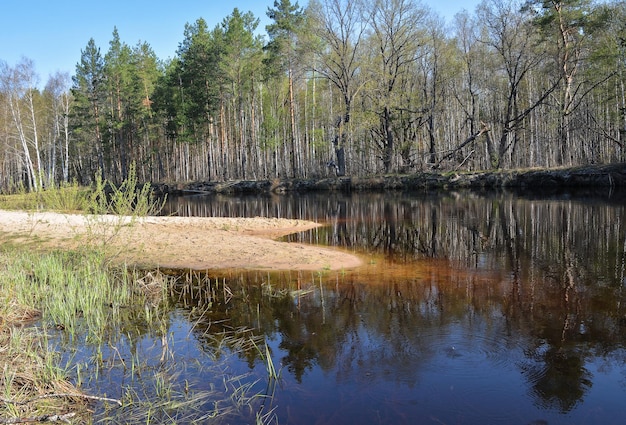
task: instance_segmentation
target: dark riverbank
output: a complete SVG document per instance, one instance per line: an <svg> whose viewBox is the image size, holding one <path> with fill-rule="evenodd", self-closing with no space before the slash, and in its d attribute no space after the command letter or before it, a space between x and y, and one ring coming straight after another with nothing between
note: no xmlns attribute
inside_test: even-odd
<svg viewBox="0 0 626 425"><path fill-rule="evenodd" d="M599 188L603 190L607 188L626 188L626 163L603 165L592 165L568 168L469 172L448 172L444 173L426 172L404 175L393 175L369 177L341 177L317 179L282 179L253 181L245 180L222 182L194 182L177 186L161 185L156 186L158 192L175 194L194 193L212 194L217 193L231 194L304 192L317 191L412 191L442 189L505 189L517 192L544 190L551 191L566 189L570 190Z"/></svg>

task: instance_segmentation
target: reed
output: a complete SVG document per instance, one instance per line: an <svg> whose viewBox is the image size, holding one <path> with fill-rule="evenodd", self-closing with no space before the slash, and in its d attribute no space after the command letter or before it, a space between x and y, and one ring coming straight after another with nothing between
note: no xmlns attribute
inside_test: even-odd
<svg viewBox="0 0 626 425"><path fill-rule="evenodd" d="M252 342L257 350L260 358L262 359L265 365L266 370L268 378L270 381L274 380L278 380L280 376L276 369L272 358L270 349L265 338L263 345L265 349L261 349L257 343L253 341Z"/></svg>
<svg viewBox="0 0 626 425"><path fill-rule="evenodd" d="M103 258L94 253L87 252L82 255L72 252L54 252L35 255L25 252L14 253L10 263L5 266L5 273L12 278L15 299L21 304L30 305L42 312L42 319L47 326L63 329L72 336L79 330L86 331L90 338L97 338L110 323L118 322L119 310L117 306L130 303L133 293L129 281L115 279L115 274L108 270Z"/></svg>

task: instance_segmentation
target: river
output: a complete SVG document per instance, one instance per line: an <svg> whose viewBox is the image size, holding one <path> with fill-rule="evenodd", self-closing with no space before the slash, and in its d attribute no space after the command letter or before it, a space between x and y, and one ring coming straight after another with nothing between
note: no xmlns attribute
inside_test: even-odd
<svg viewBox="0 0 626 425"><path fill-rule="evenodd" d="M358 270L304 272L218 271L205 274L180 271L187 283L170 291L171 309L166 322L171 380L196 388L235 388L230 379L263 395L254 412L239 412L230 416L227 423L334 424L623 424L626 420L626 202L624 195L608 193L562 193L514 195L506 192L334 193L243 196L182 196L169 199L162 214L188 216L256 216L307 219L325 224L320 228L290 236L286 240L339 247L365 257L367 264ZM142 357L163 360L164 352L156 337L147 335L126 345L146 349ZM227 331L254 334L257 342L236 351L225 337ZM109 392L126 381L121 371L92 386L95 391ZM225 373L216 382L214 366L221 355L227 360L218 364ZM126 349L121 341L115 351ZM217 404L209 400L204 408ZM200 406L196 419L204 413Z"/></svg>

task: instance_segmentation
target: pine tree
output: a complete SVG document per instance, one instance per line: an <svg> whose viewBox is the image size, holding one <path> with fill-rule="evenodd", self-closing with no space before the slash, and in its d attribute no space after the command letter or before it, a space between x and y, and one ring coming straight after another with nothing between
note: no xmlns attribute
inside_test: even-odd
<svg viewBox="0 0 626 425"><path fill-rule="evenodd" d="M264 63L270 74L280 78L286 71L288 80L288 98L290 123L289 134L289 149L291 174L294 178L298 173L297 158L297 136L294 94L294 69L297 59L297 47L298 35L302 28L304 20L304 13L297 2L292 5L290 0L274 0L274 9L268 8L267 16L275 22L266 27L270 40L266 47L268 55Z"/></svg>
<svg viewBox="0 0 626 425"><path fill-rule="evenodd" d="M223 55L220 61L220 67L225 78L224 93L228 97L227 102L233 114L233 125L230 134L230 139L234 146L237 157L235 161L243 178L249 173L256 173L257 167L251 162L254 149L258 149L258 138L255 133L254 120L252 114L255 109L254 101L256 84L261 76L262 52L263 44L261 38L254 34L259 22L251 12L242 13L236 7L230 15L222 21L223 37ZM246 109L246 100L249 105Z"/></svg>
<svg viewBox="0 0 626 425"><path fill-rule="evenodd" d="M106 99L106 92L104 66L104 60L92 37L85 48L81 53L81 60L76 66L76 72L73 78L72 92L74 100L72 125L74 133L83 147L95 151L97 162L97 167L90 167L86 170L77 169L79 175L85 170L89 175L80 175L80 180L90 181L92 169L99 169L103 179L106 178L108 170L105 161L105 148L102 133L105 123L103 117L103 111Z"/></svg>

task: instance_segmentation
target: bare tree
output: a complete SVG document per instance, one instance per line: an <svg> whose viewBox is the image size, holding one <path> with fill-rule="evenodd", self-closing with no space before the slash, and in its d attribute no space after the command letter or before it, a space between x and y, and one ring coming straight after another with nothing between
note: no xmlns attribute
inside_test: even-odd
<svg viewBox="0 0 626 425"><path fill-rule="evenodd" d="M378 116L379 125L373 129L382 160L385 172L391 172L396 140L394 121L399 109L404 106L405 98L401 85L402 81L407 79L412 70L412 64L417 58L418 45L424 29L422 24L427 13L411 0L372 0L368 7L370 11L369 20L372 33L370 40L375 54L369 65L371 76L371 89L367 91Z"/></svg>
<svg viewBox="0 0 626 425"><path fill-rule="evenodd" d="M471 146L475 144L486 128L483 124L479 130L480 113L480 87L485 73L480 70L485 67L486 50L484 45L479 42L479 27L475 18L465 10L455 16L456 42L457 48L460 53L459 58L461 65L461 82L454 88L454 96L463 112L464 120L461 125L465 130L469 137L453 150L454 154L467 146Z"/></svg>
<svg viewBox="0 0 626 425"><path fill-rule="evenodd" d="M543 52L536 48L537 38L527 14L520 12L521 4L516 0L486 0L479 6L478 15L485 28L485 36L482 41L493 50L495 59L505 83L503 91L497 84L498 74L494 74L494 83L492 87L493 103L497 103L495 99L502 98L504 103L497 111L493 109L490 119L497 127L496 137L498 137L496 146L492 145L491 137L487 139L491 165L497 169L507 164L507 156L515 147L519 140L519 128L530 112L543 102L558 86L558 78L554 79L536 97L525 104L521 100L521 90L530 72L538 67L542 60Z"/></svg>
<svg viewBox="0 0 626 425"><path fill-rule="evenodd" d="M348 126L350 122L354 98L363 85L363 76L361 72L361 67L363 58L362 45L367 23L363 18L361 0L312 0L307 10L314 32L321 42L311 49L313 59L311 67L330 82L340 92L343 110L341 115L335 122L336 133L332 141L336 157L336 165L337 175L346 175L346 146L348 142L349 132Z"/></svg>

